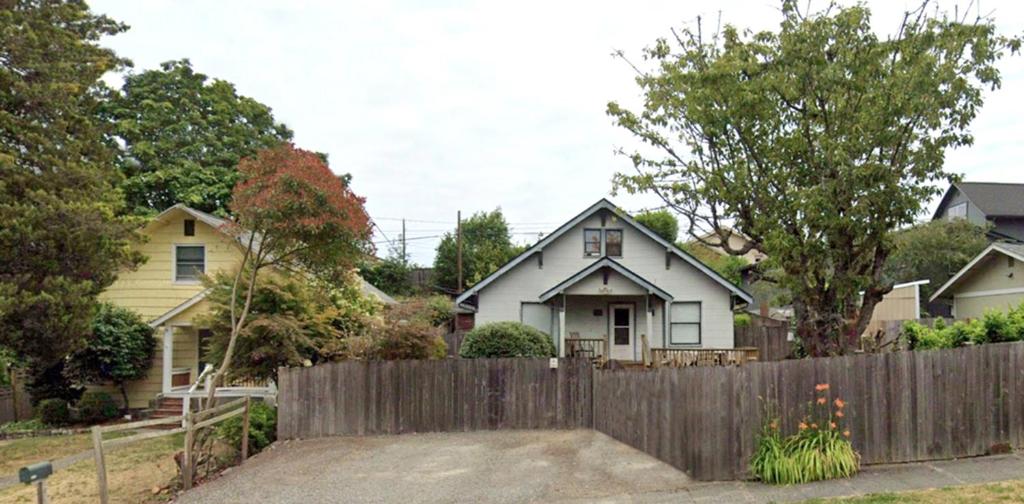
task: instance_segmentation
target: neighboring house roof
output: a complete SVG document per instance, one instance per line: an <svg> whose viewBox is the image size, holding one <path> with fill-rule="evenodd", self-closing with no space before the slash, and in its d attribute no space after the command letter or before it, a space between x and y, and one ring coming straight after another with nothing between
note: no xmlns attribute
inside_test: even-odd
<svg viewBox="0 0 1024 504"><path fill-rule="evenodd" d="M955 188L959 191L988 217L1024 217L1024 184L1016 183L970 182L956 182L951 185L940 202L933 216L933 220L940 218Z"/></svg>
<svg viewBox="0 0 1024 504"><path fill-rule="evenodd" d="M995 253L1000 253L1014 258L1020 261L1024 262L1024 245L998 242L992 244L973 259L948 281L939 288L931 297L929 301L932 302L939 298L946 297L945 294L967 273L989 255Z"/></svg>
<svg viewBox="0 0 1024 504"><path fill-rule="evenodd" d="M738 297L749 303L753 302L752 296L703 263L663 238L652 230L635 220L607 199L603 198L598 201L542 239L534 245L479 282L456 298L456 306L460 305L495 280L506 273L525 260L551 243L590 216L601 210L607 210L614 213L625 222L638 230L670 252L708 276Z"/></svg>
<svg viewBox="0 0 1024 504"><path fill-rule="evenodd" d="M389 305L393 305L398 303L396 300L373 285L364 279L360 277L361 283L362 281L361 290L364 295L371 296L371 295L377 298L384 303Z"/></svg>
<svg viewBox="0 0 1024 504"><path fill-rule="evenodd" d="M544 302L559 294L569 287L582 280L602 268L609 268L617 272L637 284L645 288L648 292L656 295L666 301L671 302L673 297L665 291L629 269L610 258L604 257L599 260L589 265L540 295L540 301Z"/></svg>

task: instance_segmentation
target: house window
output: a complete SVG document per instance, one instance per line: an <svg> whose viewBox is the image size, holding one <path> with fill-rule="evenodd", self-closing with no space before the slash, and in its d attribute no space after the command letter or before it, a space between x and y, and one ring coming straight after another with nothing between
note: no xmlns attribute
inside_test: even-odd
<svg viewBox="0 0 1024 504"><path fill-rule="evenodd" d="M623 231L620 229L609 229L605 231L605 255L612 257L622 257L622 247Z"/></svg>
<svg viewBox="0 0 1024 504"><path fill-rule="evenodd" d="M177 245L175 248L175 281L182 282L198 282L201 276L205 271L205 247L202 245Z"/></svg>
<svg viewBox="0 0 1024 504"><path fill-rule="evenodd" d="M195 220L187 219L183 221L184 223L184 236L195 236Z"/></svg>
<svg viewBox="0 0 1024 504"><path fill-rule="evenodd" d="M946 212L947 220L953 220L959 218L967 218L967 202L963 202L949 207Z"/></svg>
<svg viewBox="0 0 1024 504"><path fill-rule="evenodd" d="M670 344L676 345L695 344L700 344L701 340L701 302L674 302L671 307Z"/></svg>
<svg viewBox="0 0 1024 504"><path fill-rule="evenodd" d="M601 255L601 230L597 229L584 229L584 257L596 257Z"/></svg>

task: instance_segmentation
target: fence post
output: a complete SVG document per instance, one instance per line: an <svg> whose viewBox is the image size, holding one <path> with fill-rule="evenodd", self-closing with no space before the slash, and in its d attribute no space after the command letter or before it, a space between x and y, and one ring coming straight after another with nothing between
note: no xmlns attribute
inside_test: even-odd
<svg viewBox="0 0 1024 504"><path fill-rule="evenodd" d="M250 405L251 397L246 395L244 406L242 429L241 454L241 462L244 463L247 459L248 453L250 418Z"/></svg>
<svg viewBox="0 0 1024 504"><path fill-rule="evenodd" d="M97 476L99 499L101 504L108 504L109 500L104 456L102 442L102 432L99 426L92 427L92 435L95 463L97 471Z"/></svg>
<svg viewBox="0 0 1024 504"><path fill-rule="evenodd" d="M192 470L193 446L194 439L193 418L192 412L185 413L184 421L185 435L183 456L182 463L182 481L183 487L186 491L191 488L193 480Z"/></svg>

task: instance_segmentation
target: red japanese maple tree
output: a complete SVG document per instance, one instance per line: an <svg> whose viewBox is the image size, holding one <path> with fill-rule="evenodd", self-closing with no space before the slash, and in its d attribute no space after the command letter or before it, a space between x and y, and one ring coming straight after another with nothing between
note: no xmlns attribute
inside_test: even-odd
<svg viewBox="0 0 1024 504"><path fill-rule="evenodd" d="M231 334L223 360L212 378L207 404L212 405L216 389L229 369L237 339L246 323L260 270L270 267L297 272L329 282L341 281L360 257L372 250L369 218L363 206L365 200L353 193L341 179L331 171L321 157L314 153L297 148L290 143L259 151L254 157L242 159L237 167L241 178L233 190L231 208L233 216L225 231L236 237L244 248L243 257L233 282L231 296ZM244 296L239 296L240 288L245 290Z"/></svg>

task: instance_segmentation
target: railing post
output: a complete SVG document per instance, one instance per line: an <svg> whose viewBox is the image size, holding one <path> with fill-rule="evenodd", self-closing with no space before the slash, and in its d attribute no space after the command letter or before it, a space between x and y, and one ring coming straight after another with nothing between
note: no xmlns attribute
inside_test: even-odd
<svg viewBox="0 0 1024 504"><path fill-rule="evenodd" d="M191 489L193 480L192 473L192 466L194 433L192 413L188 412L184 416L185 437L182 464L182 483L184 490Z"/></svg>
<svg viewBox="0 0 1024 504"><path fill-rule="evenodd" d="M242 424L241 458L241 462L244 464L248 457L249 432L250 426L250 410L251 398L250 396L246 396L245 400Z"/></svg>
<svg viewBox="0 0 1024 504"><path fill-rule="evenodd" d="M102 442L102 429L98 426L92 427L92 436L95 465L96 465L99 500L101 504L108 504L109 500L105 463Z"/></svg>

